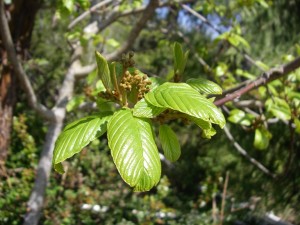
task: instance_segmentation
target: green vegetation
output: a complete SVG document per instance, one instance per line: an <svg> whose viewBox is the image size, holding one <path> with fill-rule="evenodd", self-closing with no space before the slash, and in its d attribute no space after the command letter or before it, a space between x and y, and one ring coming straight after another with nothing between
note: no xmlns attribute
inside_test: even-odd
<svg viewBox="0 0 300 225"><path fill-rule="evenodd" d="M272 212L283 220L300 225L300 176L300 83L299 0L195 1L108 1L67 0L51 1L0 1L1 8L0 31L0 82L1 86L0 97L0 224L179 224L234 224L238 221L248 224L261 224L266 214ZM4 26L7 19L15 49L18 57L14 58L8 50ZM11 118L11 130L6 129L3 118ZM20 74L13 62L20 62L25 72ZM30 82L30 87L24 85L24 75ZM3 139L11 141L6 148ZM35 92L36 103L29 88ZM14 78L14 82L9 83L7 77ZM29 19L17 20L22 16Z"/></svg>

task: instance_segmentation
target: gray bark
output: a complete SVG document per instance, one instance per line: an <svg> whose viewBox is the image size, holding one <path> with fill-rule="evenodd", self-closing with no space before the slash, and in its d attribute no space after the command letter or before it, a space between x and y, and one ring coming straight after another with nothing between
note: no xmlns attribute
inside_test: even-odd
<svg viewBox="0 0 300 225"><path fill-rule="evenodd" d="M29 200L27 204L28 204L28 209L27 207L28 212L24 219L24 224L29 225L37 225L41 215L41 210L44 204L44 200L45 192L50 175L51 171L51 167L54 144L57 138L61 131L62 127L62 121L55 121L50 124L48 130L45 143L42 151L37 170L37 173L34 186Z"/></svg>

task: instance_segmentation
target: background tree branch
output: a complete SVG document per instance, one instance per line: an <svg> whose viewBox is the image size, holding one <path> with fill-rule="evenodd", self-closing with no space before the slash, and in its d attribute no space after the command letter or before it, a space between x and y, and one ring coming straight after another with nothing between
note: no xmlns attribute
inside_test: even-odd
<svg viewBox="0 0 300 225"><path fill-rule="evenodd" d="M242 86L237 89L231 89L235 91L231 93L224 91L228 94L226 96L219 99L215 101L215 105L220 106L234 99L239 97L244 94L252 90L268 83L281 77L283 77L300 67L300 56L292 61L277 68L274 68L264 73L259 77L253 81L249 82L250 83L244 84L247 86Z"/></svg>
<svg viewBox="0 0 300 225"><path fill-rule="evenodd" d="M118 59L121 55L129 50L144 27L149 19L154 15L155 11L155 10L159 5L159 1L157 0L150 0L149 4L148 5L143 14L136 24L132 29L127 39L123 45L116 51L111 53L106 56L106 59L109 61Z"/></svg>
<svg viewBox="0 0 300 225"><path fill-rule="evenodd" d="M4 7L4 3L3 0L0 0L0 28L1 36L11 64L16 74L18 79L22 86L27 96L29 103L34 110L40 115L44 118L48 120L53 120L54 116L52 112L43 105L40 103L38 101L32 86L21 64L18 59L12 39L9 28Z"/></svg>

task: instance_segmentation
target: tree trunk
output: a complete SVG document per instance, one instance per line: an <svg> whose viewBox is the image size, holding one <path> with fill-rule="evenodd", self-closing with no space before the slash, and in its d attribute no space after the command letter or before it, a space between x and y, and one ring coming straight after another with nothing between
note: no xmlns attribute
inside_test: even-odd
<svg viewBox="0 0 300 225"><path fill-rule="evenodd" d="M11 132L13 112L14 105L16 101L16 88L17 82L13 70L9 65L7 59L7 55L2 44L1 37L0 39L0 48L1 52L0 59L1 67L0 88L1 86L0 95L0 169L4 164L6 158L7 158ZM9 19L10 17L9 25L14 43L15 43L16 49L19 56L24 59L26 49L28 49L34 24L35 18L36 13L40 5L40 0L16 0L10 5L6 5L6 12Z"/></svg>
<svg viewBox="0 0 300 225"><path fill-rule="evenodd" d="M11 68L7 66L2 64L2 68L0 80L0 136L0 167L4 167L4 163L7 157L9 144L10 142L11 127L13 112L13 108L15 101L16 92L15 83L15 78L13 75ZM0 175L1 177L1 173L0 171ZM4 57L1 58L4 59ZM5 61L7 60L2 60Z"/></svg>

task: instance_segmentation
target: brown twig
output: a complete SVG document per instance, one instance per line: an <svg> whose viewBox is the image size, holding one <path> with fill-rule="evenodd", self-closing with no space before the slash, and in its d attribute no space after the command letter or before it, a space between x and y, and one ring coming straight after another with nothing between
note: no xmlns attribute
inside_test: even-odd
<svg viewBox="0 0 300 225"><path fill-rule="evenodd" d="M289 73L299 68L300 66L300 57L299 57L294 60L277 68L274 68L266 72L264 72L261 76L254 80L246 84L238 89L234 89L234 93L230 93L226 96L214 102L215 106L220 106L234 99L239 97L244 94L247 93L252 90L268 83L272 81L287 75Z"/></svg>

